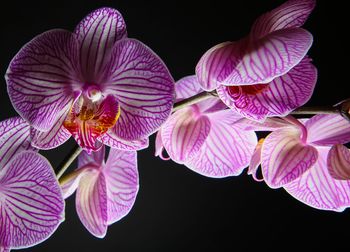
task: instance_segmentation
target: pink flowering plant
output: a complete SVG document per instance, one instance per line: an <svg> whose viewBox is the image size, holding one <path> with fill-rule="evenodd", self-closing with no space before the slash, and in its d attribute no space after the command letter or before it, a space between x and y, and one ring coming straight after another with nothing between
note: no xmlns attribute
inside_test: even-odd
<svg viewBox="0 0 350 252"><path fill-rule="evenodd" d="M95 10L81 21L73 32L57 29L42 33L23 46L10 63L5 76L10 101L19 115L0 122L0 252L31 247L50 237L64 219L65 199L75 194L76 210L83 226L95 237L104 238L108 227L128 214L135 202L139 188L137 151L148 147L150 136L156 132L155 155L165 160L171 160L203 176L218 178L240 175L245 170L257 181L263 181L271 188L283 188L296 199L314 208L325 210L342 211L350 206L350 152L346 144L350 141L349 100L327 109L302 107L311 97L317 81L317 70L307 53L314 41L311 33L302 28L316 4L316 0L290 0L256 19L247 37L231 42L222 42L205 52L194 69L195 74L187 76L175 82L163 61L148 47L136 39L128 37L124 19L117 10L109 8ZM54 149L66 142L72 136L78 144L69 161L55 171L49 161L39 154L40 150ZM70 172L66 170L78 155L78 166ZM309 118L292 117L298 113L317 114Z"/></svg>

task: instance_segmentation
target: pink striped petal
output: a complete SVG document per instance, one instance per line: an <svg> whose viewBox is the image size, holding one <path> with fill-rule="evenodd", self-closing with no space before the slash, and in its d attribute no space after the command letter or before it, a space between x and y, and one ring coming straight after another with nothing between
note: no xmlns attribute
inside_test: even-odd
<svg viewBox="0 0 350 252"><path fill-rule="evenodd" d="M105 85L106 92L113 93L118 99L121 109L121 114L117 124L113 129L115 135L124 140L137 140L145 138L157 130L163 124L170 114L174 99L174 82L167 68L160 58L150 49L139 41L132 39L123 39L116 44L112 52L112 55L107 67L105 74L108 79Z"/></svg>
<svg viewBox="0 0 350 252"><path fill-rule="evenodd" d="M179 163L183 163L187 160L191 159L194 155L198 155L197 154L203 144L209 133L210 129L210 122L207 116L199 114L198 113L193 106L180 110L174 113L170 118L162 127L161 135L163 142L165 148L172 160Z"/></svg>
<svg viewBox="0 0 350 252"><path fill-rule="evenodd" d="M102 146L99 150L90 154L88 152L84 151L78 156L78 167L82 167L88 165L94 164L97 166L99 166L103 164L104 163L105 155L105 146Z"/></svg>
<svg viewBox="0 0 350 252"><path fill-rule="evenodd" d="M311 46L313 41L312 35L308 32L300 28L292 28L294 29L278 30L273 32L261 39L251 42L245 50L244 55L239 62L235 64L235 66L225 79L220 82L224 85L248 85L265 83L269 83L275 78L285 74L302 60Z"/></svg>
<svg viewBox="0 0 350 252"><path fill-rule="evenodd" d="M262 179L258 179L256 174L261 163L261 155L262 147L264 140L264 138L261 138L255 148L254 152L250 161L247 174L252 176L254 180L260 182L264 180Z"/></svg>
<svg viewBox="0 0 350 252"><path fill-rule="evenodd" d="M298 200L309 206L319 209L326 210L331 210L340 212L344 210L345 208L350 206L350 181L342 181L333 179L329 174L327 167L327 154L330 148L318 148L319 156L317 161L313 167L309 169L299 178L284 186L285 190Z"/></svg>
<svg viewBox="0 0 350 252"><path fill-rule="evenodd" d="M149 140L148 138L137 140L132 140L128 141L121 139L117 137L113 130L109 130L109 131L98 138L99 141L108 146L112 148L115 148L121 150L130 150L128 151L137 150L141 150L149 147Z"/></svg>
<svg viewBox="0 0 350 252"><path fill-rule="evenodd" d="M69 105L65 107L67 108L62 109L62 110L58 116L58 119L50 130L46 132L44 132L34 129L36 128L31 128L31 136L32 140L31 144L36 148L44 150L53 149L61 145L67 141L70 137L71 135L69 131L63 126L63 123L69 111L70 107Z"/></svg>
<svg viewBox="0 0 350 252"><path fill-rule="evenodd" d="M99 168L95 165L91 165L87 166L81 167L77 169L70 173L66 176L61 177L59 181L62 190L63 196L63 198L66 199L72 195L75 192L79 185L81 177L85 175L85 173L89 173L92 170L98 169Z"/></svg>
<svg viewBox="0 0 350 252"><path fill-rule="evenodd" d="M117 10L110 8L100 8L87 15L77 26L74 33L76 34L80 48L80 58L79 58L82 70L85 80L91 83L101 83L99 78L104 66L108 60L109 55L116 41L124 38L127 36L126 25L122 16Z"/></svg>
<svg viewBox="0 0 350 252"><path fill-rule="evenodd" d="M108 217L107 224L109 225L119 220L128 214L134 204L139 187L139 179L137 167L137 156L136 151L123 151L115 149L111 149L106 164L103 169L106 180L107 190L107 197Z"/></svg>
<svg viewBox="0 0 350 252"><path fill-rule="evenodd" d="M107 230L107 193L105 175L98 170L95 169L85 173L81 178L77 191L76 196L76 207L78 215L82 223L89 232L93 235L99 238L103 238L106 234Z"/></svg>
<svg viewBox="0 0 350 252"><path fill-rule="evenodd" d="M289 0L280 6L276 8L271 11L264 14L257 19L254 24L251 31L251 35L254 39L258 39L274 31L284 29L299 27L303 25L314 8L316 4L316 0Z"/></svg>
<svg viewBox="0 0 350 252"><path fill-rule="evenodd" d="M7 166L0 171L0 241L1 247L19 249L33 246L47 239L56 230L58 226L64 219L64 202L61 191L50 163L43 157L35 152L29 151L25 151L18 154L9 162Z"/></svg>
<svg viewBox="0 0 350 252"><path fill-rule="evenodd" d="M350 180L350 152L348 148L343 145L339 144L333 146L330 150L328 154L327 163L328 170L330 174L334 179L341 180Z"/></svg>
<svg viewBox="0 0 350 252"><path fill-rule="evenodd" d="M311 146L305 145L300 141L300 132L296 129L289 128L287 129L280 129L273 132L265 139L262 149L262 155L261 166L264 179L267 184L272 188L278 188L298 178L316 162L318 153L315 147Z"/></svg>
<svg viewBox="0 0 350 252"><path fill-rule="evenodd" d="M171 159L168 157L164 157L163 153L164 149L164 147L161 135L161 129L157 132L155 142L155 154L156 158L158 155L162 160L166 161Z"/></svg>
<svg viewBox="0 0 350 252"><path fill-rule="evenodd" d="M243 39L243 40L236 42L225 42L217 45L208 50L201 58L196 67L196 75L198 76L198 80L202 88L207 91L211 91L217 88L230 74L243 58L246 48L247 40Z"/></svg>
<svg viewBox="0 0 350 252"><path fill-rule="evenodd" d="M78 77L79 70L79 66L77 58L78 46L74 37L70 32L63 30L51 30L36 37L21 49L11 62L6 74L6 79L8 87L8 91L11 101L17 112L35 128L41 131L47 131L52 128L57 121L61 111L73 103L74 97L73 89L80 89L79 85L80 81Z"/></svg>
<svg viewBox="0 0 350 252"><path fill-rule="evenodd" d="M203 90L200 85L198 79L196 75L191 75L193 76L187 76L177 81L175 85L176 100L177 102L195 95L203 91Z"/></svg>
<svg viewBox="0 0 350 252"><path fill-rule="evenodd" d="M0 245L0 252L10 252L10 249L9 248L5 248Z"/></svg>
<svg viewBox="0 0 350 252"><path fill-rule="evenodd" d="M219 96L224 103L235 111L248 118L256 120L263 120L270 116L284 116L288 114L293 110L303 105L311 98L317 79L317 69L310 63L310 59L306 57L296 66L287 73L282 76L276 78L266 86L262 85L236 86L220 86L217 90Z"/></svg>
<svg viewBox="0 0 350 252"><path fill-rule="evenodd" d="M34 151L35 150L31 145L30 140L31 142L30 133L30 127L27 122L23 119L19 117L14 117L0 122L0 170L18 153L25 150L30 150Z"/></svg>
<svg viewBox="0 0 350 252"><path fill-rule="evenodd" d="M285 120L275 117L277 118L266 118L266 120L262 122L252 120L245 118L243 118L238 121L237 122L238 126L245 130L264 131L273 131L281 128L290 127L294 128L295 126L291 124Z"/></svg>
<svg viewBox="0 0 350 252"><path fill-rule="evenodd" d="M220 113L220 116L215 115L215 119L209 116L211 124L210 132L201 147L199 152L186 162L185 165L194 171L205 176L217 178L239 175L248 164L251 158L255 147L257 143L256 134L252 131L243 131L238 128L236 128L234 123L229 123L225 117L229 117L230 111L226 109L226 113Z"/></svg>
<svg viewBox="0 0 350 252"><path fill-rule="evenodd" d="M327 146L337 144L344 144L350 141L350 123L345 119L342 116L334 114L335 115L317 115L308 120L305 124L308 130L308 135L307 142L318 145L323 145Z"/></svg>

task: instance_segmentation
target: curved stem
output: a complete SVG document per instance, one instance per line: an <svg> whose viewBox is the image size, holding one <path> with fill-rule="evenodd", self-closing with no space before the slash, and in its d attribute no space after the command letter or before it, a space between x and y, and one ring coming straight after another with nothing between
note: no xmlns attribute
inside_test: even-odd
<svg viewBox="0 0 350 252"><path fill-rule="evenodd" d="M205 91L198 94L183 100L174 104L172 112L174 112L181 109L199 102L205 100L209 98L217 97L217 95L216 91L209 92L205 92Z"/></svg>
<svg viewBox="0 0 350 252"><path fill-rule="evenodd" d="M82 149L81 147L77 145L72 150L61 163L58 167L59 167L59 169L56 176L57 179L60 179L61 177L73 162L79 155L82 151Z"/></svg>

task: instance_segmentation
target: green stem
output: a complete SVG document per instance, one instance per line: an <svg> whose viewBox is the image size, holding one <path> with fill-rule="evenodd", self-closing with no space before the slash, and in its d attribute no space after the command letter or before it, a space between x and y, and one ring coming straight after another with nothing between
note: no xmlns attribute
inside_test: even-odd
<svg viewBox="0 0 350 252"><path fill-rule="evenodd" d="M62 178L61 177L66 171L73 162L79 155L82 151L82 149L81 147L77 145L72 150L61 163L58 167L59 167L56 177L58 179Z"/></svg>

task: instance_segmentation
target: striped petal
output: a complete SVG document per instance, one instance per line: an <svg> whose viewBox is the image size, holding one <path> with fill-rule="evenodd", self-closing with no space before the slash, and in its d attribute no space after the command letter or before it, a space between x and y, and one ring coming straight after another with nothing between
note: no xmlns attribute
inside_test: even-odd
<svg viewBox="0 0 350 252"><path fill-rule="evenodd" d="M211 124L210 132L201 147L199 153L193 156L189 161L185 162L185 165L194 171L205 176L216 178L239 175L249 163L255 147L257 143L256 134L252 131L243 131L236 127L234 123L228 123L227 118L231 116L229 115L232 111L226 110L225 113L219 112L220 116L217 115L209 116Z"/></svg>
<svg viewBox="0 0 350 252"><path fill-rule="evenodd" d="M264 180L262 179L258 179L256 174L261 163L261 155L262 147L264 140L264 138L261 138L256 146L249 164L247 175L252 175L253 179L259 182Z"/></svg>
<svg viewBox="0 0 350 252"><path fill-rule="evenodd" d="M330 150L328 154L327 163L328 170L330 174L334 179L341 180L350 180L350 152L348 148L343 145L339 144L333 146Z"/></svg>
<svg viewBox="0 0 350 252"><path fill-rule="evenodd" d="M53 149L61 145L67 141L70 137L71 136L70 132L63 126L64 119L65 120L70 108L69 104L66 108L62 109L62 110L58 116L58 119L50 130L46 132L44 132L34 129L36 128L31 128L31 138L32 138L31 142L32 146L39 149L46 150Z"/></svg>
<svg viewBox="0 0 350 252"><path fill-rule="evenodd" d="M16 155L5 168L0 171L0 241L1 247L18 249L33 246L47 239L56 230L58 226L64 219L64 202L61 191L50 163L40 155L35 152L29 151L25 151Z"/></svg>
<svg viewBox="0 0 350 252"><path fill-rule="evenodd" d="M19 117L14 117L0 122L0 170L18 153L25 150L35 150L31 145L30 140L31 142L30 133L30 127L27 122L23 119Z"/></svg>
<svg viewBox="0 0 350 252"><path fill-rule="evenodd" d="M294 29L278 30L273 32L261 39L251 42L245 50L244 55L227 76L221 83L224 85L248 85L265 83L269 83L275 78L285 74L302 60L311 46L313 41L312 35L308 32L300 28L292 28Z"/></svg>
<svg viewBox="0 0 350 252"><path fill-rule="evenodd" d="M51 30L36 37L21 49L11 62L7 71L6 76L8 91L11 101L17 112L35 128L41 131L47 131L51 129L57 121L61 111L65 109L67 105L71 105L74 99L74 89L80 89L79 85L80 81L78 78L79 68L77 57L78 48L77 43L74 37L70 32L63 30Z"/></svg>
<svg viewBox="0 0 350 252"><path fill-rule="evenodd" d="M139 187L139 179L137 167L137 156L136 151L123 151L115 149L110 149L109 157L103 169L103 172L105 176L107 189L108 225L109 225L119 220L128 214L134 204Z"/></svg>
<svg viewBox="0 0 350 252"><path fill-rule="evenodd" d="M117 137L113 130L109 130L109 131L98 138L99 141L104 144L112 148L113 148L121 150L130 150L128 151L137 150L141 150L149 147L149 140L148 138L137 140L132 140L128 141L121 139Z"/></svg>
<svg viewBox="0 0 350 252"><path fill-rule="evenodd" d="M86 80L93 83L100 83L100 79L97 79L101 72L105 64L108 60L109 55L115 42L127 36L126 25L122 16L117 10L110 8L100 8L87 15L77 26L74 33L75 33L79 42L80 50L80 63L82 68L82 72Z"/></svg>
<svg viewBox="0 0 350 252"><path fill-rule="evenodd" d="M318 148L319 156L317 161L313 167L308 170L299 178L284 186L285 190L298 200L309 206L319 209L326 210L331 210L340 212L344 210L345 208L350 206L350 181L342 181L334 179L330 176L327 167L327 154L330 148Z"/></svg>
<svg viewBox="0 0 350 252"><path fill-rule="evenodd" d="M316 162L318 154L316 147L305 145L300 141L300 132L296 129L289 128L287 129L280 129L273 132L265 139L262 149L262 155L261 166L264 179L267 184L272 188L278 188L298 178L311 167Z"/></svg>
<svg viewBox="0 0 350 252"><path fill-rule="evenodd" d="M99 151L94 152L90 153L83 151L82 152L78 157L78 167L82 167L91 164L95 164L98 166L102 165L104 163L105 155L105 148L106 147L102 146Z"/></svg>
<svg viewBox="0 0 350 252"><path fill-rule="evenodd" d="M296 66L287 73L282 76L276 78L266 86L262 85L236 86L220 86L217 90L219 96L224 103L235 111L248 118L255 120L263 120L267 117L276 116L284 116L288 114L293 110L303 105L311 98L317 79L317 69L310 63L310 59L306 57Z"/></svg>
<svg viewBox="0 0 350 252"><path fill-rule="evenodd" d="M257 19L254 24L251 30L251 35L254 39L258 39L274 31L284 29L299 27L303 25L314 8L316 4L316 0L289 0L280 6L276 8L271 11L264 14Z"/></svg>
<svg viewBox="0 0 350 252"><path fill-rule="evenodd" d="M350 141L350 123L346 119L339 115L333 114L335 115L318 115L314 116L305 123L305 125L308 131L308 135L307 142L318 145L323 145L327 146L337 144L344 144Z"/></svg>
<svg viewBox="0 0 350 252"><path fill-rule="evenodd" d="M89 232L93 235L99 238L103 238L106 234L107 230L107 195L106 182L104 174L96 169L94 169L87 172L80 178L80 182L77 190L76 197L76 205L77 213L82 223Z"/></svg>
<svg viewBox="0 0 350 252"><path fill-rule="evenodd" d="M194 106L192 106L181 110L174 113L166 123L162 127L161 136L165 148L172 160L179 163L183 163L187 160L191 159L194 155L198 155L197 154L203 144L209 133L210 129L210 121L207 116L198 114Z"/></svg>
<svg viewBox="0 0 350 252"><path fill-rule="evenodd" d="M195 95L203 91L203 90L200 85L198 79L196 75L190 75L192 76L187 76L177 81L175 85L176 100L177 102Z"/></svg>
<svg viewBox="0 0 350 252"><path fill-rule="evenodd" d="M75 192L79 185L81 177L85 175L85 173L89 173L92 170L99 168L95 165L90 165L88 166L80 167L67 175L60 178L59 181L62 191L64 200L65 199L66 199L72 195Z"/></svg>
<svg viewBox="0 0 350 252"><path fill-rule="evenodd" d="M160 58L150 49L139 41L132 39L123 39L117 43L112 52L112 56L106 70L105 75L107 79L105 86L106 92L116 95L121 108L121 113L119 121L113 129L116 136L124 140L137 140L145 138L157 130L163 124L170 114L173 105L174 97L174 82L167 68Z"/></svg>

